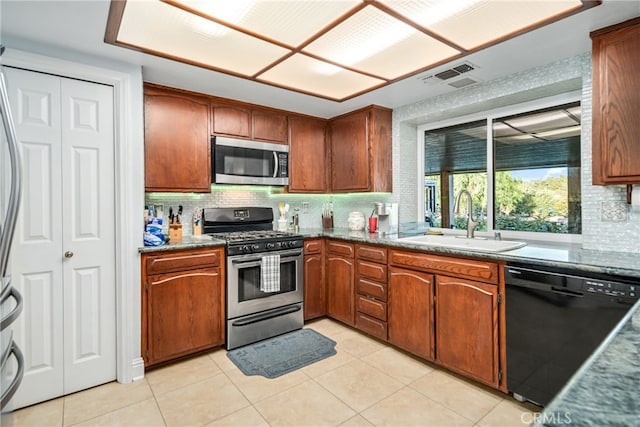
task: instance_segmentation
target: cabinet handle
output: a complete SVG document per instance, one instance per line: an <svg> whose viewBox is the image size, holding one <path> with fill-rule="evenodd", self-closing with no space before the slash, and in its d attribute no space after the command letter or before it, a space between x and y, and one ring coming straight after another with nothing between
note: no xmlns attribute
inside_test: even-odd
<svg viewBox="0 0 640 427"><path fill-rule="evenodd" d="M75 254L71 251L67 251L64 253L64 257L67 258L72 258L74 255Z"/></svg>

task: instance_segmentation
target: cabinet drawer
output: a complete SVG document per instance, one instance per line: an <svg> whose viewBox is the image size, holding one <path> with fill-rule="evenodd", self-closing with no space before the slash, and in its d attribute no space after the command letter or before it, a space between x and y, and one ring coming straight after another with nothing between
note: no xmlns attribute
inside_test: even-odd
<svg viewBox="0 0 640 427"><path fill-rule="evenodd" d="M369 246L358 245L356 249L356 256L361 259L365 259L383 264L387 264L387 251L385 248Z"/></svg>
<svg viewBox="0 0 640 427"><path fill-rule="evenodd" d="M318 239L314 239L316 240L305 240L304 245L304 253L307 254L311 254L320 253L322 249L322 240Z"/></svg>
<svg viewBox="0 0 640 427"><path fill-rule="evenodd" d="M327 250L332 253L342 255L348 257L354 257L354 246L353 244L334 242L336 241L329 241L327 245Z"/></svg>
<svg viewBox="0 0 640 427"><path fill-rule="evenodd" d="M380 320L387 321L387 304L369 297L358 295L356 305L357 311L367 314Z"/></svg>
<svg viewBox="0 0 640 427"><path fill-rule="evenodd" d="M147 275L152 275L176 271L189 270L210 267L216 267L220 265L220 261L222 257L222 251L218 250L210 251L194 251L178 252L170 254L156 255L147 256L146 265L146 269Z"/></svg>
<svg viewBox="0 0 640 427"><path fill-rule="evenodd" d="M415 270L419 270L431 272L440 272L458 277L479 280L491 283L498 283L499 279L499 271L497 263L468 259L399 251L391 251L389 257L389 262L391 265L403 267Z"/></svg>
<svg viewBox="0 0 640 427"><path fill-rule="evenodd" d="M383 301L387 301L387 288L386 284L379 283L367 280L368 279L358 278L356 288L358 293L365 295L371 296L375 298Z"/></svg>
<svg viewBox="0 0 640 427"><path fill-rule="evenodd" d="M374 280L386 283L387 281L387 269L386 265L377 264L366 261L357 261L357 271L359 276L370 278Z"/></svg>
<svg viewBox="0 0 640 427"><path fill-rule="evenodd" d="M384 322L361 313L357 313L356 318L356 327L369 334L383 340L387 340L388 331L387 326L387 322Z"/></svg>

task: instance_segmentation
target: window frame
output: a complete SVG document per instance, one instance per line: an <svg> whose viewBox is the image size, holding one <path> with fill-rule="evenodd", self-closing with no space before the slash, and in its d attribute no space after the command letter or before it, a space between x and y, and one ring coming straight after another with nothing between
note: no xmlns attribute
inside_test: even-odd
<svg viewBox="0 0 640 427"><path fill-rule="evenodd" d="M476 231L476 235L493 239L495 232L499 232L503 238L577 244L582 244L582 234L572 234L502 230L495 230L494 225L495 211L494 196L495 175L494 164L493 119L530 112L573 102L579 102L583 112L581 126L584 126L584 104L580 90L510 105L467 115L451 117L440 121L421 124L416 127L417 147L417 208L416 217L420 223L424 220L424 206L425 202L424 193L424 144L424 132L452 126L460 125L475 121L485 120L487 131L486 139L487 159L487 231ZM583 182L584 172L583 157L584 129L581 127L581 186ZM446 230L447 234L457 234L464 235L467 230L435 228L439 230Z"/></svg>

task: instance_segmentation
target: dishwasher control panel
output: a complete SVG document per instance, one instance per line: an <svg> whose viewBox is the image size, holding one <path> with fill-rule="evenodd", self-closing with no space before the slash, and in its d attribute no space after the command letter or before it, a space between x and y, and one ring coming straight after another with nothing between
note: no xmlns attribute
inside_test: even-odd
<svg viewBox="0 0 640 427"><path fill-rule="evenodd" d="M624 283L584 279L583 291L593 293L598 293L613 296L635 298L637 297L637 290L638 286Z"/></svg>
<svg viewBox="0 0 640 427"><path fill-rule="evenodd" d="M588 294L612 297L627 300L635 300L640 299L638 292L640 285L640 280L629 278L599 274L588 277L580 271L556 268L545 270L531 266L512 263L505 266L505 283L513 285L539 289L547 289L553 292L577 296Z"/></svg>

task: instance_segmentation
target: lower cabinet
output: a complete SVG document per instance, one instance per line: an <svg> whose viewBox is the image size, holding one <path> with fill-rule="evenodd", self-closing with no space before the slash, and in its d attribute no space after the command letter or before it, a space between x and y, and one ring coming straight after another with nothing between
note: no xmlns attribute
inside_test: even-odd
<svg viewBox="0 0 640 427"><path fill-rule="evenodd" d="M147 367L203 350L224 344L225 306L225 285L223 264L224 254L223 249L199 249L158 253L147 253L142 255L142 351L144 360Z"/></svg>
<svg viewBox="0 0 640 427"><path fill-rule="evenodd" d="M304 321L327 315L326 302L325 260L323 239L312 239L304 241Z"/></svg>
<svg viewBox="0 0 640 427"><path fill-rule="evenodd" d="M353 326L355 322L355 297L354 284L355 276L354 253L354 245L350 243L329 240L326 247L327 253L327 314L331 317L347 324Z"/></svg>
<svg viewBox="0 0 640 427"><path fill-rule="evenodd" d="M437 275L435 289L436 361L443 366L494 387L498 387L500 378L498 344L498 285L489 284Z"/></svg>
<svg viewBox="0 0 640 427"><path fill-rule="evenodd" d="M414 354L429 360L434 360L434 343L433 326L434 322L433 297L433 274L419 272L390 266L388 284L389 290L388 313L388 340L393 344Z"/></svg>

